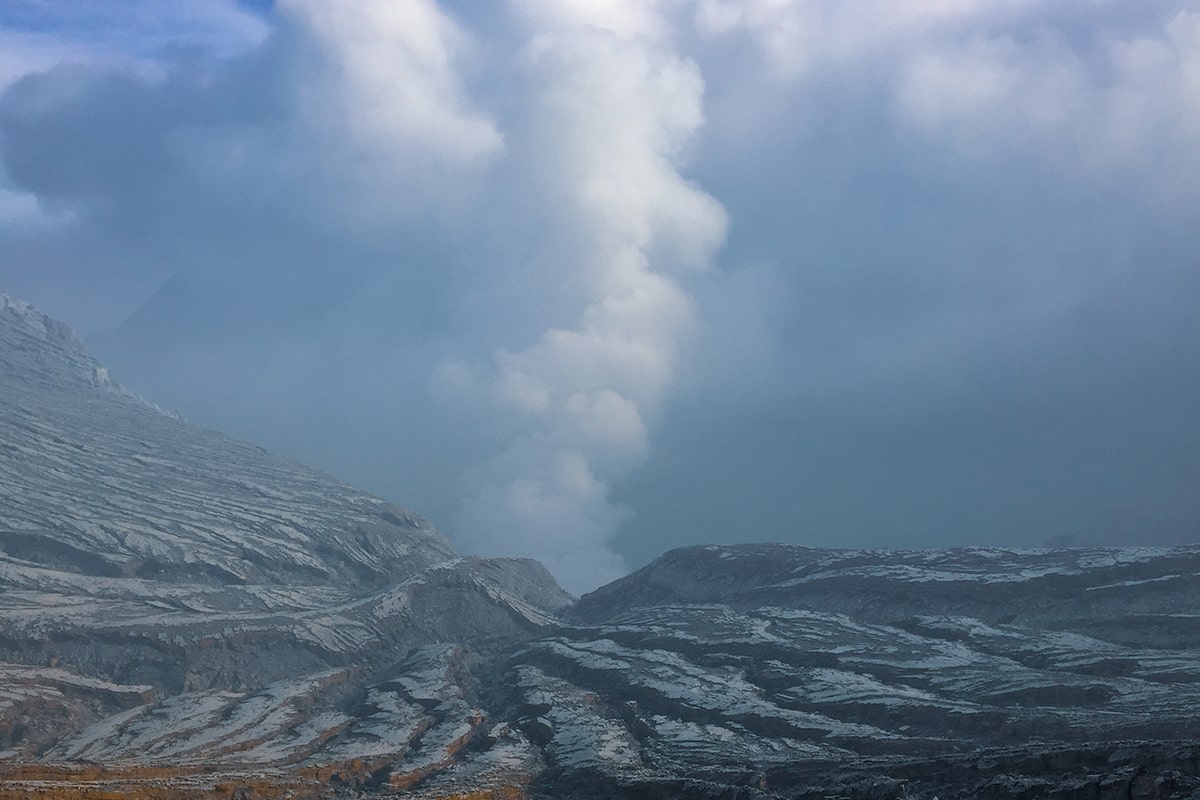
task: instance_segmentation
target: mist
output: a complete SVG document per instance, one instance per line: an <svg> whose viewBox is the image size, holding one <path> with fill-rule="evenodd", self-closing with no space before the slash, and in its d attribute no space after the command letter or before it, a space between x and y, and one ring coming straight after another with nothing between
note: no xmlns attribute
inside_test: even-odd
<svg viewBox="0 0 1200 800"><path fill-rule="evenodd" d="M829 547L1034 546L1053 540L1154 543L1193 537L1200 518L1200 315L1200 225L1200 3L840 3L818 0L583 3L515 0L486 9L434 0L206 4L204 14L149 0L67 13L20 1L0 12L0 286L76 326L121 382L192 419L313 465L428 516L463 552L539 557L572 592L587 591L683 543L775 540Z"/></svg>

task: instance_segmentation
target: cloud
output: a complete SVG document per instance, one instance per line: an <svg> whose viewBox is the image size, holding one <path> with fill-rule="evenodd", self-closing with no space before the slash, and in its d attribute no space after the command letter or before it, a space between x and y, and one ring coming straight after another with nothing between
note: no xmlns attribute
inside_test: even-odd
<svg viewBox="0 0 1200 800"><path fill-rule="evenodd" d="M898 4L873 0L852 6L821 0L700 0L696 3L693 20L698 33L707 38L746 34L762 49L777 76L787 79L806 77L806 73L869 58L885 57L911 48L914 43L950 38L1020 17L1037 4L1030 2L999 2L995 0L955 0Z"/></svg>
<svg viewBox="0 0 1200 800"><path fill-rule="evenodd" d="M703 84L697 66L654 43L664 23L648 15L648 5L532 4L524 4L532 36L522 55L531 88L541 163L532 164L548 224L571 233L539 244L551 249L541 254L580 288L578 313L569 327L550 327L528 348L495 353L492 397L523 416L525 430L493 463L456 518L458 534L474 548L515 550L548 559L568 587L588 589L621 574L621 560L607 546L624 514L608 500L608 482L637 466L647 453L647 433L673 381L679 345L691 329L693 308L678 275L707 265L725 236L726 218L721 205L678 173L686 147L701 125Z"/></svg>
<svg viewBox="0 0 1200 800"><path fill-rule="evenodd" d="M1200 96L1196 92L1200 63L1200 15L1181 10L1154 33L1112 37L1098 44L1092 52L1073 52L1065 41L1052 36L1026 43L1004 35L972 39L916 54L904 64L895 94L901 118L928 135L948 139L956 148L978 156L995 147L1014 147L1042 154L1046 159L1074 164L1084 173L1110 174L1115 170L1147 170L1159 149L1200 150ZM1154 180L1173 182L1169 175L1156 174Z"/></svg>
<svg viewBox="0 0 1200 800"><path fill-rule="evenodd" d="M258 44L270 33L268 22L233 0L215 0L199 4L182 4L164 0L134 0L128 3L99 0L84 5L68 6L29 0L10 0L0 12L0 90L30 70L43 70L65 61L88 64L97 69L116 67L149 75L162 75L164 54L179 53L190 59L220 61L233 57Z"/></svg>
<svg viewBox="0 0 1200 800"><path fill-rule="evenodd" d="M360 3L351 15L336 6L314 0L285 0L277 7L294 28L290 34L304 45L294 58L298 68L307 72L294 88L301 128L324 131L325 144L342 148L345 156L375 162L401 159L406 149L416 147L433 158L453 163L494 157L504 146L500 135L491 121L470 108L458 69L462 54L471 46L467 35L431 0Z"/></svg>
<svg viewBox="0 0 1200 800"><path fill-rule="evenodd" d="M827 91L831 80L841 82L852 75L860 91L872 86L901 125L972 158L993 158L1014 152L1031 153L1053 164L1069 164L1086 176L1108 176L1119 170L1123 179L1152 170L1161 151L1198 148L1197 37L1199 10L1172 3L1150 3L1135 15L1122 3L1007 3L985 0L896 4L879 1L852 6L813 0L755 0L733 3L722 0L699 0L692 21L703 40L717 41L741 37L751 41L771 67L777 86L791 87L791 95ZM1172 171L1154 176L1157 185L1175 192L1195 182Z"/></svg>
<svg viewBox="0 0 1200 800"><path fill-rule="evenodd" d="M1195 284L1200 9L1176 2L917 2L801 0L462 3L284 0L262 16L234 4L91 4L85 22L35 2L0 20L0 283L85 328L123 381L194 418L319 465L431 516L469 550L543 557L570 587L583 590L672 544L768 536L829 543L909 544L1005 534L1034 544L1039 514L1049 527L1092 516L1105 497L1166 479L1166 451L1200 437L1190 420L1187 351L1200 341L1188 299ZM1124 430L1108 458L1086 444ZM1170 438L1129 409L1154 408ZM1062 427L1064 447L1051 455L1040 442Z"/></svg>
<svg viewBox="0 0 1200 800"><path fill-rule="evenodd" d="M663 13L668 4L657 0L566 0L560 3L553 0L516 0L514 5L530 20L536 20L537 35L572 36L585 29L601 31L627 41L638 39L650 42L661 42L671 36L671 22Z"/></svg>

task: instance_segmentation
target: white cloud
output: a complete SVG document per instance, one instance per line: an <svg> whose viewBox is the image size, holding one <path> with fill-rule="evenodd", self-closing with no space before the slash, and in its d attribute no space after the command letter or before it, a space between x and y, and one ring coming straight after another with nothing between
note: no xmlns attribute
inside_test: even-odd
<svg viewBox="0 0 1200 800"><path fill-rule="evenodd" d="M1151 171L1159 182L1186 196L1189 188L1194 192L1200 171L1200 12L1179 11L1163 28L1160 35L1119 39L1109 44L1108 55L1113 71L1113 81L1102 89L1100 126L1094 132L1101 142L1100 152L1090 151L1093 159L1101 160L1113 156L1126 164ZM1175 157L1162 158L1165 154L1185 154L1183 160Z"/></svg>
<svg viewBox="0 0 1200 800"><path fill-rule="evenodd" d="M670 22L661 13L665 3L660 0L515 0L515 5L530 19L535 20L539 36L560 34L572 35L583 29L591 29L608 33L627 40L635 39L664 40L671 34Z"/></svg>
<svg viewBox="0 0 1200 800"><path fill-rule="evenodd" d="M901 117L928 136L948 138L963 151L984 155L998 147L1005 148L1053 145L1062 132L1074 128L1087 88L1083 65L1067 50L1051 45L1036 47L1019 44L1006 37L976 39L915 53L903 67L895 95Z"/></svg>
<svg viewBox="0 0 1200 800"><path fill-rule="evenodd" d="M1180 12L1149 33L1104 32L1093 50L1073 49L1059 34L1022 42L1002 33L941 44L909 55L899 72L895 95L901 117L928 136L944 139L964 153L979 157L998 149L1022 152L1061 165L1072 165L1079 174L1102 178L1139 174L1151 191L1170 191L1177 201L1196 192L1179 179L1181 168L1189 177L1198 175L1194 166L1200 155L1200 14ZM1183 160L1162 158L1167 153L1192 154Z"/></svg>
<svg viewBox="0 0 1200 800"><path fill-rule="evenodd" d="M790 79L802 77L812 69L849 64L912 46L914 42L952 36L1021 14L1022 9L1038 5L1030 0L1009 3L1002 0L928 0L899 3L881 0L844 3L833 0L697 0L693 22L700 35L711 38L745 34L758 44L779 76Z"/></svg>
<svg viewBox="0 0 1200 800"><path fill-rule="evenodd" d="M344 6L316 0L281 0L280 11L298 23L300 35L313 44L304 51L303 68L312 71L298 88L305 127L324 130L346 150L366 158L380 156L395 159L414 146L434 157L451 162L472 161L496 155L502 149L502 138L491 121L471 108L458 71L464 50L471 44L463 31L431 0L372 0L357 3L350 14Z"/></svg>
<svg viewBox="0 0 1200 800"><path fill-rule="evenodd" d="M41 225L52 224L61 220L55 218L61 215L47 215L42 208L36 195L27 192L13 191L0 185L0 224L19 226Z"/></svg>
<svg viewBox="0 0 1200 800"><path fill-rule="evenodd" d="M1199 10L1194 3L1148 3L1138 15L1119 2L957 0L899 3L877 0L852 4L820 0L697 0L692 21L704 41L741 37L753 43L772 69L774 81L759 82L758 91L775 93L777 102L764 112L773 115L782 104L803 105L809 97L841 93L879 99L890 105L898 122L918 134L976 160L1019 154L1075 170L1078 176L1129 179L1134 173L1148 180L1149 191L1166 191L1178 202L1195 172L1176 158L1165 172L1158 167L1165 152L1200 154L1200 94L1197 90Z"/></svg>
<svg viewBox="0 0 1200 800"><path fill-rule="evenodd" d="M495 395L527 415L528 430L495 460L457 518L460 534L477 549L514 548L556 564L569 588L589 589L611 576L620 563L607 544L623 516L607 499L608 482L632 469L646 456L648 431L673 380L679 348L692 323L692 304L678 281L677 271L705 267L725 237L726 217L720 205L678 173L689 143L703 122L703 82L695 64L651 43L664 23L641 4L522 4L533 30L525 61L534 91L532 136L539 142L539 205L550 226L571 232L567 238L546 238L543 257L558 261L560 271L583 289L573 327L550 327L531 347L496 353ZM548 545L546 519L570 547Z"/></svg>

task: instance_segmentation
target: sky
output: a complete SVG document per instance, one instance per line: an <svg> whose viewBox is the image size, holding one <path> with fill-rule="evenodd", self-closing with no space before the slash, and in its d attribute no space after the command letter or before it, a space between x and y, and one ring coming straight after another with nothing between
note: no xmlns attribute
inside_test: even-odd
<svg viewBox="0 0 1200 800"><path fill-rule="evenodd" d="M0 286L75 326L121 382L190 419L306 462L427 516L465 553L541 558L569 591L585 592L679 545L766 540L848 547L1037 546L1050 541L1153 542L1196 538L1200 513L1200 2L1077 0L512 0L484 4L447 0L237 1L0 2Z"/></svg>

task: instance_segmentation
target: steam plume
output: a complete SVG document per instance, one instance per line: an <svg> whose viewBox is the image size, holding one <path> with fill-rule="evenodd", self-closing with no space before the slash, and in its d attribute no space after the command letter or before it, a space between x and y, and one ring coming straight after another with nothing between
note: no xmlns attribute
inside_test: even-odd
<svg viewBox="0 0 1200 800"><path fill-rule="evenodd" d="M524 3L525 17L534 30L521 59L535 89L533 133L543 151L536 182L548 224L570 234L543 240L541 256L555 260L563 278L581 287L579 307L570 326L548 328L528 348L496 351L487 375L488 396L499 410L520 416L523 431L487 468L455 520L459 535L477 549L516 551L542 558L568 588L587 589L621 574L625 566L607 543L627 512L609 500L609 481L637 466L647 453L649 435L673 378L680 343L692 324L693 308L681 281L685 271L704 268L724 237L727 218L718 203L678 173L689 140L703 123L703 83L697 65L674 54L661 38L667 25L644 4Z"/></svg>

